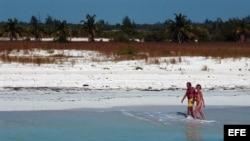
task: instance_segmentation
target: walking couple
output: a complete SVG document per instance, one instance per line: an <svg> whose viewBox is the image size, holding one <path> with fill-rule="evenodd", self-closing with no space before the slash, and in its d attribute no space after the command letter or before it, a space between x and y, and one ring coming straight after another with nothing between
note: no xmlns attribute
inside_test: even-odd
<svg viewBox="0 0 250 141"><path fill-rule="evenodd" d="M204 120L205 120L205 116L202 109L202 106L205 107L205 102L203 98L203 95L201 89L201 85L199 84L197 84L195 88L193 87L192 86L190 82L187 82L186 84L187 88L186 92L181 101L183 103L184 100L187 96L188 101L187 114L187 116L191 114L191 116L195 119L197 119L197 114L199 113L201 115L201 119ZM194 111L193 112L193 107L195 100L196 102L196 106Z"/></svg>

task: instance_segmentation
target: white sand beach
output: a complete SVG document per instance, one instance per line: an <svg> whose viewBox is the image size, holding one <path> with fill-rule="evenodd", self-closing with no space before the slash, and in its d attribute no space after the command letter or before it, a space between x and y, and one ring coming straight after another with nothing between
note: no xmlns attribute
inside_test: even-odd
<svg viewBox="0 0 250 141"><path fill-rule="evenodd" d="M87 51L65 50L62 53L69 56L67 60L58 64L23 64L14 62L10 63L0 62L0 111L40 110L70 109L73 108L100 108L120 106L141 105L184 105L187 103L180 103L181 99L185 91L186 82L190 81L194 85L201 84L207 105L243 105L250 106L249 100L250 96L249 92L250 88L250 58L227 58L191 57L187 56L181 57L171 57L157 58L160 62L156 64L143 60L136 60L115 62L111 61L92 61L93 57L102 57L97 52ZM32 55L39 56L49 56L48 52L40 50L32 53ZM20 56L31 55L26 53L12 51L12 56ZM55 51L55 54L63 51ZM175 63L170 62L175 59Z"/></svg>

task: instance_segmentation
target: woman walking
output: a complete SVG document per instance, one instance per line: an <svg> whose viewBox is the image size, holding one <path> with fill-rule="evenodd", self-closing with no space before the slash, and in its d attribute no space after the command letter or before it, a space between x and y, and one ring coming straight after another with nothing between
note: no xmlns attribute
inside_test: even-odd
<svg viewBox="0 0 250 141"><path fill-rule="evenodd" d="M202 109L202 106L205 107L205 103L201 89L202 89L200 84L197 84L196 87L195 102L196 100L196 107L194 111L194 118L196 121L198 112L201 116L201 119L204 120L205 120L205 116Z"/></svg>

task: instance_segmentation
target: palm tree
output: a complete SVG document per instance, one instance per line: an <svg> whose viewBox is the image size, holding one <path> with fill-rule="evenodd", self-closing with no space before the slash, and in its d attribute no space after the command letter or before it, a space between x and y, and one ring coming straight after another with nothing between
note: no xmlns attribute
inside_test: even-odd
<svg viewBox="0 0 250 141"><path fill-rule="evenodd" d="M32 16L31 19L30 23L31 25L31 31L30 29L31 33L32 34L35 36L36 41L41 41L42 33L42 29L40 25L39 27L39 23L36 17L34 16Z"/></svg>
<svg viewBox="0 0 250 141"><path fill-rule="evenodd" d="M98 21L95 25L95 30L96 36L102 37L103 36L103 32L104 30L105 24L104 20L102 20Z"/></svg>
<svg viewBox="0 0 250 141"><path fill-rule="evenodd" d="M9 36L11 42L12 40L13 42L13 39L17 40L17 37L21 35L22 29L22 28L18 26L18 21L17 19L11 20L13 19L8 19L8 22L3 26L4 30L4 34L8 36Z"/></svg>
<svg viewBox="0 0 250 141"><path fill-rule="evenodd" d="M168 32L170 32L170 36L176 40L176 38L179 43L180 43L184 42L186 39L190 39L193 35L191 31L192 29L192 27L189 21L187 20L185 15L179 14L175 14L175 21L171 20L168 20L169 27L168 28Z"/></svg>
<svg viewBox="0 0 250 141"><path fill-rule="evenodd" d="M88 41L90 42L94 42L95 40L94 41L95 27L95 19L96 15L90 16L92 15L87 14L86 17L87 21L81 21L82 25L82 27L87 33L88 31Z"/></svg>
<svg viewBox="0 0 250 141"><path fill-rule="evenodd" d="M133 37L136 33L136 27L134 22L131 22L130 18L127 16L125 16L122 22L121 30L126 34L126 36L130 37L128 38L133 38Z"/></svg>
<svg viewBox="0 0 250 141"><path fill-rule="evenodd" d="M47 18L45 20L44 29L44 33L48 35L52 35L54 31L53 30L55 29L53 29L55 25L54 22L55 21L57 20L55 20L49 15L47 15Z"/></svg>
<svg viewBox="0 0 250 141"><path fill-rule="evenodd" d="M70 31L70 29L67 25L67 23L64 19L64 21L57 20L54 20L54 35L57 39L58 41L65 42L67 41L67 37Z"/></svg>
<svg viewBox="0 0 250 141"><path fill-rule="evenodd" d="M241 21L240 21L238 26L236 32L240 37L239 42L243 43L244 41L245 43L246 37L246 36L249 32L250 34L249 28L249 24L243 20Z"/></svg>
<svg viewBox="0 0 250 141"><path fill-rule="evenodd" d="M212 40L219 41L224 41L225 39L224 35L223 34L224 23L222 19L221 18L217 18L217 20L213 22L212 29L212 33L211 31L212 35Z"/></svg>

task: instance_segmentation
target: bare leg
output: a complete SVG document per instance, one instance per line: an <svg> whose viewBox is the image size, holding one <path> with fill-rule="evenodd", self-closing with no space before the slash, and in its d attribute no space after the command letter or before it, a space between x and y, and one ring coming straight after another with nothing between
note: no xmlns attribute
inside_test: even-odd
<svg viewBox="0 0 250 141"><path fill-rule="evenodd" d="M199 112L201 116L202 119L205 120L205 116L201 108L199 111Z"/></svg>
<svg viewBox="0 0 250 141"><path fill-rule="evenodd" d="M195 109L194 112L194 118L196 121L197 117L197 109Z"/></svg>
<svg viewBox="0 0 250 141"><path fill-rule="evenodd" d="M194 118L196 121L197 117L197 113L201 111L201 108L202 104L200 103L199 102L196 106L196 107L194 111Z"/></svg>
<svg viewBox="0 0 250 141"><path fill-rule="evenodd" d="M196 121L197 117L197 110L198 112L197 106L194 111L194 118Z"/></svg>
<svg viewBox="0 0 250 141"><path fill-rule="evenodd" d="M191 116L194 118L193 107L190 107Z"/></svg>
<svg viewBox="0 0 250 141"><path fill-rule="evenodd" d="M193 117L194 117L193 114L193 108L191 107L187 107L187 116L190 115Z"/></svg>

